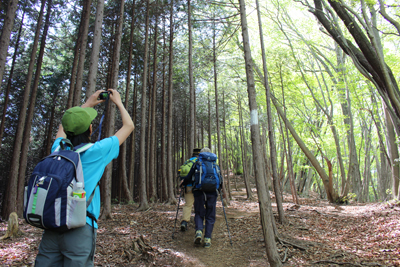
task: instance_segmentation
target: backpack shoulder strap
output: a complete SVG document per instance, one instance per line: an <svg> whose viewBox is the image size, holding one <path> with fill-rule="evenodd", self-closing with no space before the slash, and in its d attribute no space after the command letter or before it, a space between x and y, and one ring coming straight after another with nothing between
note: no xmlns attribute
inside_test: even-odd
<svg viewBox="0 0 400 267"><path fill-rule="evenodd" d="M88 143L74 150L78 153L81 153L87 150L95 144L92 143Z"/></svg>

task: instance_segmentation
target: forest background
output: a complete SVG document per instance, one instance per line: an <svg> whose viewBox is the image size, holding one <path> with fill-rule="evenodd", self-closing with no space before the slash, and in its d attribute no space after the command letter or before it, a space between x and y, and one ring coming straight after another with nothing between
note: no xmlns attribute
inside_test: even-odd
<svg viewBox="0 0 400 267"><path fill-rule="evenodd" d="M115 88L120 92L136 126L135 132L121 148L120 156L107 167L101 185L104 218L111 217L111 203L139 203L138 210L148 210L150 202L176 203L176 175L180 165L189 157L194 147L209 147L217 154L226 182L227 203L231 197L230 180L234 174L243 177L248 200L253 198L249 181L256 181L261 216L268 219L269 189L275 192L280 221L285 221L280 198L282 191L290 192L294 203L299 204L297 195L306 196L312 191L332 203L388 201L399 197L398 137L400 129L399 57L400 7L396 1L324 1L181 1L151 0L112 1L12 0L2 2L0 8L0 112L1 116L0 206L3 220L13 211L22 216L24 186L35 164L48 154L63 113L69 107L82 104L94 91ZM105 113L101 137L111 136L122 123L111 104ZM97 107L100 115L105 110L105 104ZM93 122L97 128L101 116Z"/></svg>

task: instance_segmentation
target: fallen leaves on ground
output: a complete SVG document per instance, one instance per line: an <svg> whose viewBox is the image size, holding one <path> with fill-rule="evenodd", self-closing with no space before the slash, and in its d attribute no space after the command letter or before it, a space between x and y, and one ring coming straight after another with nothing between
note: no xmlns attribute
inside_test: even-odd
<svg viewBox="0 0 400 267"><path fill-rule="evenodd" d="M190 221L188 231L184 232L179 231L180 217L178 217L174 231L176 210L177 206L157 203L151 205L151 209L144 212L137 212L138 205L112 205L112 220L99 220L99 226L95 258L95 266L268 266L265 245L261 227L257 202L245 200L245 191L234 191L230 206L225 208L229 230L229 234L221 204L217 203L217 219L214 227L211 250L193 244L194 232L194 224ZM287 224L283 225L277 224L281 242L276 242L281 259L285 259L284 266L400 266L400 208L383 204L356 204L337 206L315 198L302 199L299 206L290 202L291 197L285 196L284 207ZM30 266L34 261L40 241L42 231L27 224L19 218L20 228L26 233L21 237L0 241L0 266ZM0 222L0 236L5 234L7 227L6 222ZM276 219L278 215L273 203L273 208Z"/></svg>

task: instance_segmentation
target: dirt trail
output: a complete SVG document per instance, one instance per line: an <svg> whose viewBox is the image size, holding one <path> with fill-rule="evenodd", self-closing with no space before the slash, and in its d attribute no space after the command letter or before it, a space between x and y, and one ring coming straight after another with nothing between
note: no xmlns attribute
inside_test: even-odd
<svg viewBox="0 0 400 267"><path fill-rule="evenodd" d="M178 228L173 242L177 250L186 255L181 256L186 260L185 265L190 266L249 266L249 260L252 266L266 266L266 262L263 253L259 255L254 255L254 248L249 244L243 243L237 234L237 229L233 228L232 220L238 220L252 216L257 215L258 210L255 204L251 210L241 210L238 205L232 202L230 206L225 208L228 224L232 241L232 246L231 244L223 211L221 201L217 201L217 214L212 236L212 246L208 249L204 248L203 245L194 245L195 226L193 218L194 214L192 212L192 218L189 224L187 232L181 232ZM238 198L244 200L243 196L243 192L239 191L234 193L234 198ZM245 231L252 229L242 229Z"/></svg>

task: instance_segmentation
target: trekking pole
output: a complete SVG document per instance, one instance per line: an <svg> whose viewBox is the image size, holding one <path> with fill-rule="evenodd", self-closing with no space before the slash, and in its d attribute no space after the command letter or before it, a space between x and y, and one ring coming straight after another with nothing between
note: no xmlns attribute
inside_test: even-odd
<svg viewBox="0 0 400 267"><path fill-rule="evenodd" d="M178 214L179 209L180 201L183 191L183 187L182 186L180 193L178 203L176 214L175 223L173 230L172 237L173 240L174 238L175 231L176 229L176 225Z"/></svg>
<svg viewBox="0 0 400 267"><path fill-rule="evenodd" d="M222 204L224 214L227 227L227 229L230 241L231 246L233 246L233 245L229 229L227 218L224 206L223 199L221 192L219 192Z"/></svg>

